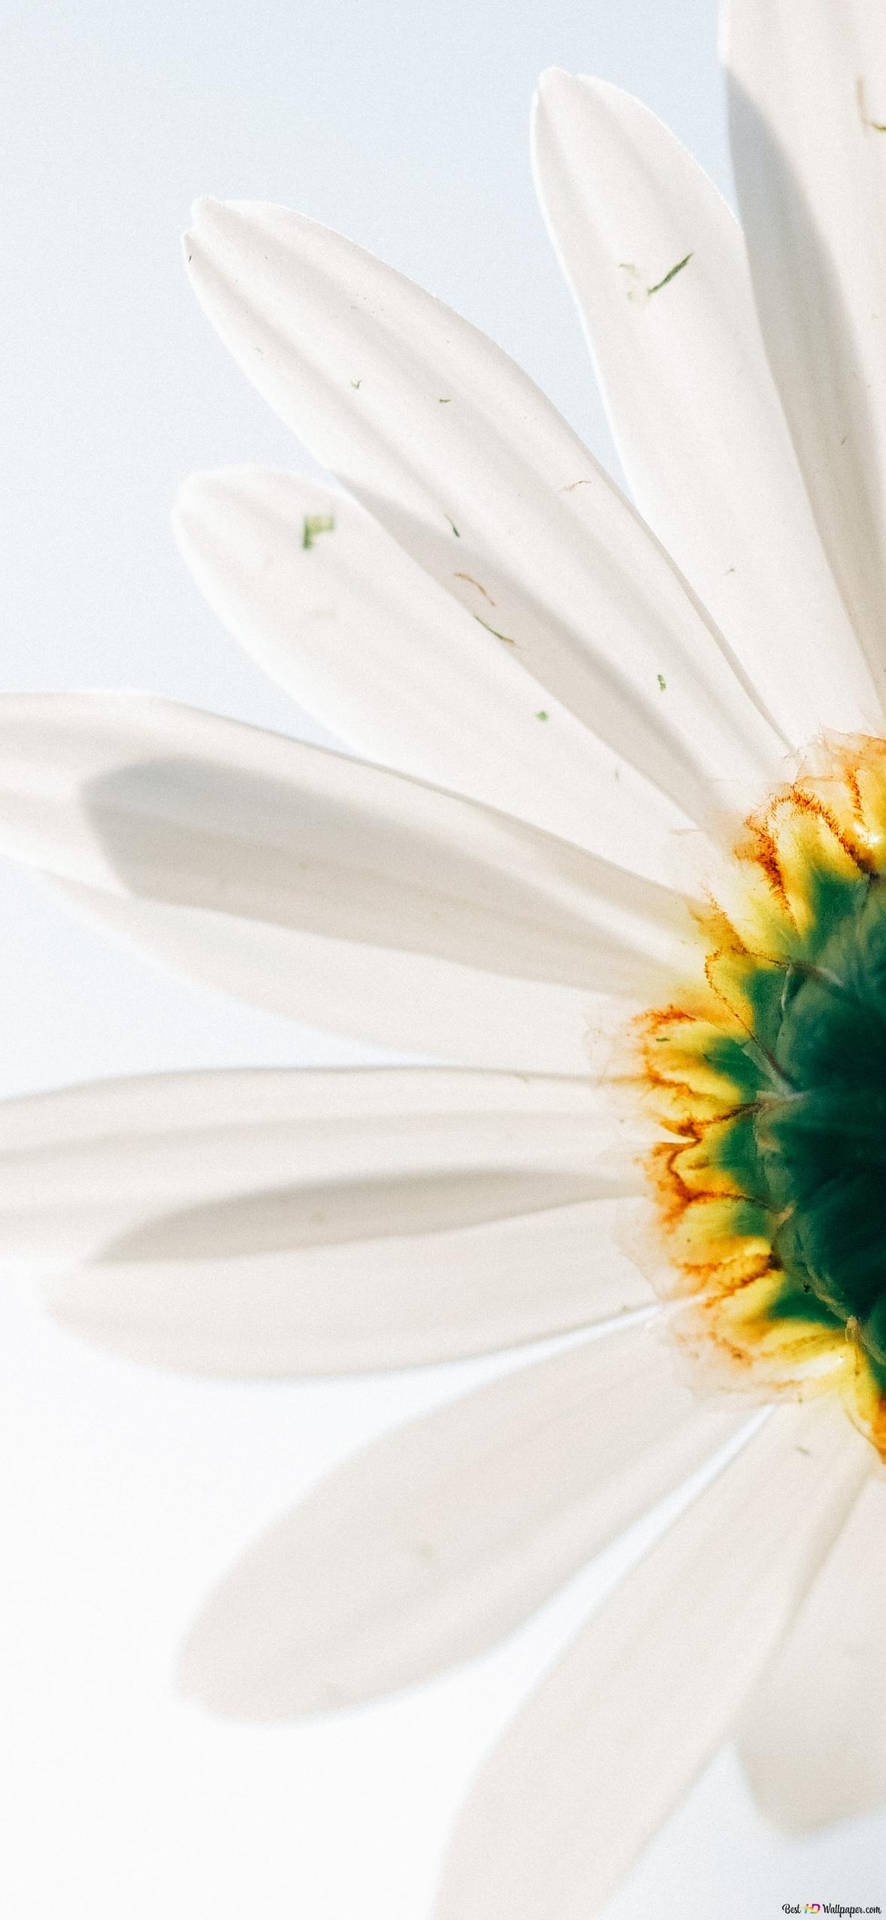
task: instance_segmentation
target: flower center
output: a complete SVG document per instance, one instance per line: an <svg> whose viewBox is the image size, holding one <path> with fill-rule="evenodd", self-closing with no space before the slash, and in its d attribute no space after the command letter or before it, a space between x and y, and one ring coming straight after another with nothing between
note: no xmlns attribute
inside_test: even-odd
<svg viewBox="0 0 886 1920"><path fill-rule="evenodd" d="M886 934L886 882L877 877L857 885L820 956L819 970L803 974L792 968L786 972L783 1003L772 1037L773 1068L784 1077L785 1090L756 1108L754 1135L768 1203L775 1215L774 1247L788 1277L824 1310L846 1325L856 1321L860 1340L880 1364L886 1364Z"/></svg>
<svg viewBox="0 0 886 1920"><path fill-rule="evenodd" d="M674 1322L677 1335L769 1391L841 1389L853 1416L886 1455L886 742L858 739L821 750L818 763L747 822L721 893L697 917L705 954L698 976L668 1008L644 1016L640 1026L644 1077L652 1108L667 1131L649 1158L676 1291L686 1303Z"/></svg>

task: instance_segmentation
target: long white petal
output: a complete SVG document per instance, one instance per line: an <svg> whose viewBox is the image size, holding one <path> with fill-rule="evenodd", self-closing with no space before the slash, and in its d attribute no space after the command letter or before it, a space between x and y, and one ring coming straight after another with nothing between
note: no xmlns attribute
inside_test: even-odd
<svg viewBox="0 0 886 1920"><path fill-rule="evenodd" d="M760 336L741 231L715 187L667 128L641 103L612 85L553 71L541 83L534 128L537 181L559 256L577 297L608 403L615 435L634 498L730 641L750 678L785 734L798 745L817 735L823 723L847 730L876 730L881 711L871 677L825 558Z"/></svg>
<svg viewBox="0 0 886 1920"><path fill-rule="evenodd" d="M886 600L886 382L883 377L886 252L882 213L886 184L886 43L880 0L733 0L727 11L725 55L731 83L731 128L736 177L763 333L828 556L870 661L881 697L886 671L883 607Z"/></svg>
<svg viewBox="0 0 886 1920"><path fill-rule="evenodd" d="M430 1070L387 1070L186 1074L102 1083L0 1104L0 1252L62 1275L49 1287L52 1309L67 1327L138 1360L203 1372L276 1375L410 1364L490 1349L567 1330L651 1302L650 1287L616 1246L618 1196L638 1183L627 1146L614 1164L611 1099L587 1082Z"/></svg>
<svg viewBox="0 0 886 1920"><path fill-rule="evenodd" d="M746 1693L789 1622L866 1472L870 1451L840 1412L830 1419L817 1408L777 1413L679 1519L657 1546L615 1590L517 1718L481 1774L455 1834L438 1907L439 1920L590 1920L732 1725Z"/></svg>
<svg viewBox="0 0 886 1920"><path fill-rule="evenodd" d="M498 642L350 496L293 475L250 468L191 476L181 491L174 520L179 543L199 586L221 619L263 668L347 745L366 757L471 796L604 854L616 847L622 864L656 876L667 870L670 833L686 824L686 816L607 747L526 671L507 644ZM304 527L331 522L334 534L305 538ZM495 625L496 609L489 603L486 621Z"/></svg>
<svg viewBox="0 0 886 1920"><path fill-rule="evenodd" d="M597 991L643 992L673 961L684 913L677 895L505 815L393 773L169 702L125 695L7 696L0 707L1 847L13 856L85 886L213 912L408 954L425 954L498 975Z"/></svg>
<svg viewBox="0 0 886 1920"><path fill-rule="evenodd" d="M768 779L779 746L661 548L542 395L494 345L439 303L345 240L279 207L204 202L186 243L191 278L202 304L246 373L327 467L336 472L402 543L490 629L490 646L509 645L531 673L615 750L701 822L708 816L710 783Z"/></svg>
<svg viewBox="0 0 886 1920"><path fill-rule="evenodd" d="M886 1589L886 1485L878 1476L868 1482L825 1564L790 1635L746 1705L739 1745L752 1788L767 1814L788 1831L800 1832L883 1805L886 1796L886 1623L883 1600Z"/></svg>
<svg viewBox="0 0 886 1920"><path fill-rule="evenodd" d="M682 911L673 894L515 820L413 781L186 708L131 695L10 695L0 710L0 848L55 875L86 911L212 985L309 1022L405 1048L451 1055L468 1064L577 1071L588 1068L595 993L648 993L673 953Z"/></svg>
<svg viewBox="0 0 886 1920"><path fill-rule="evenodd" d="M735 1400L698 1403L671 1376L668 1353L651 1328L634 1326L528 1366L385 1437L323 1481L306 1501L253 1547L213 1597L192 1633L183 1658L182 1687L219 1712L269 1720L367 1698L416 1680L486 1648L541 1602L594 1551L713 1451L747 1416Z"/></svg>
<svg viewBox="0 0 886 1920"><path fill-rule="evenodd" d="M347 941L204 909L169 906L68 883L56 883L74 909L123 944L208 987L321 1030L368 1040L397 1051L450 1060L462 1065L579 1075L606 1072L625 1021L625 1003L561 986L508 978L422 954L398 952L354 939Z"/></svg>

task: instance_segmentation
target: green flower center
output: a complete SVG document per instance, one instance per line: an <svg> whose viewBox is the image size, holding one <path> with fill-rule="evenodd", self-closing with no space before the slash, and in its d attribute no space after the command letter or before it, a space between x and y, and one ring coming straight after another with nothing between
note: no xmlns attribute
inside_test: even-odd
<svg viewBox="0 0 886 1920"><path fill-rule="evenodd" d="M746 1052L757 1068L757 1097L743 1115L737 1115L723 1143L723 1158L742 1192L766 1211L774 1256L784 1274L784 1284L770 1311L777 1317L811 1320L850 1331L859 1339L882 1386L886 1386L886 880L873 875L853 880L821 880L807 956L775 966L762 965L749 985L754 1021Z"/></svg>

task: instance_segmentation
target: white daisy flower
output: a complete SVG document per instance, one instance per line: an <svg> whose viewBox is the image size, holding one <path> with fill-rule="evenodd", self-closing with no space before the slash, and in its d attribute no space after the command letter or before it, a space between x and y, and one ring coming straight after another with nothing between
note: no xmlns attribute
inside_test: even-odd
<svg viewBox="0 0 886 1920"><path fill-rule="evenodd" d="M489 1759L457 1827L439 1898L439 1920L587 1920L722 1740L735 1733L760 1802L795 1829L875 1805L886 1795L882 1585L886 1547L886 1188L886 627L883 171L886 166L886 49L874 0L733 0L726 50L743 231L688 154L644 107L608 84L548 74L534 120L537 178L557 249L586 321L637 512L536 388L472 326L349 242L276 206L201 204L186 248L196 294L239 364L340 485L247 469L195 477L179 501L178 536L204 594L247 649L344 743L335 754L155 699L107 695L9 697L2 708L2 843L112 930L245 1000L450 1065L314 1072L221 1072L114 1082L8 1104L2 1112L3 1246L51 1271L52 1311L76 1331L142 1361L218 1374L287 1375L442 1361L611 1323L374 1443L257 1543L209 1602L184 1651L183 1685L220 1712L264 1720L379 1696L488 1648L657 1500L733 1442L718 1472L588 1621Z"/></svg>

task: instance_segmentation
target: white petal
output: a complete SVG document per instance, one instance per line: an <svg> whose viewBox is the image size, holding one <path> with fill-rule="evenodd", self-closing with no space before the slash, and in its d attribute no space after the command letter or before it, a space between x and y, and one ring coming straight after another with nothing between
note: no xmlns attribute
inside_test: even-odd
<svg viewBox="0 0 886 1920"><path fill-rule="evenodd" d="M839 1411L831 1419L817 1408L776 1413L601 1607L510 1728L481 1774L457 1828L437 1910L439 1920L590 1920L730 1728L744 1696L789 1621L865 1474L870 1451Z"/></svg>
<svg viewBox="0 0 886 1920"><path fill-rule="evenodd" d="M397 1069L323 1072L227 1072L113 1081L0 1105L0 1246L4 1254L62 1269L51 1291L52 1308L67 1327L138 1360L204 1372L267 1375L413 1364L542 1337L650 1303L651 1289L615 1245L617 1195L637 1185L627 1147L622 1172L609 1162L616 1125L607 1092L580 1081Z"/></svg>
<svg viewBox="0 0 886 1920"><path fill-rule="evenodd" d="M542 79L535 122L535 160L539 189L562 265L575 290L610 409L616 439L634 499L722 629L782 731L798 745L818 734L823 723L847 730L875 730L880 712L876 692L823 553L760 336L741 231L718 191L672 134L644 105L612 85L555 71Z"/></svg>
<svg viewBox="0 0 886 1920"><path fill-rule="evenodd" d="M644 992L673 961L685 910L675 894L501 813L390 772L172 703L126 695L6 696L0 709L3 798L0 843L7 852L68 880L167 904L188 906L400 952L426 954L495 974L600 991Z"/></svg>
<svg viewBox="0 0 886 1920"><path fill-rule="evenodd" d="M654 781L696 820L707 818L709 783L769 779L779 747L666 556L545 398L494 345L446 308L349 242L281 208L204 202L186 244L191 277L201 302L244 370L326 466L336 472L422 564L504 639L530 671L614 750Z"/></svg>
<svg viewBox="0 0 886 1920"><path fill-rule="evenodd" d="M879 1477L869 1480L825 1564L790 1635L760 1682L744 1713L739 1747L750 1783L764 1810L788 1831L800 1832L878 1807L886 1801L886 1625L883 1598L886 1587L886 1485Z"/></svg>
<svg viewBox="0 0 886 1920"><path fill-rule="evenodd" d="M826 550L882 693L886 668L883 609L886 592L886 522L883 511L886 476L886 383L883 376L886 303L886 246L882 215L886 182L886 50L880 0L733 0L727 14L726 59L731 81L731 132L738 189L763 333Z"/></svg>
<svg viewBox="0 0 886 1920"><path fill-rule="evenodd" d="M350 497L294 475L244 468L190 477L180 493L175 524L180 546L202 591L221 619L265 670L347 745L364 756L461 792L604 854L617 846L622 864L658 877L667 867L670 834L687 823L683 813L607 748L521 666L510 646L492 641L487 631ZM335 537L316 535L305 548L304 527L332 519Z"/></svg>
<svg viewBox="0 0 886 1920"><path fill-rule="evenodd" d="M450 1055L464 1063L572 1072L588 1070L593 1032L610 1011L594 994L658 991L682 911L675 896L519 822L395 775L159 700L129 696L7 696L0 711L0 848L51 872L81 908L178 967L224 990L308 1022L422 1052ZM587 882L603 889L595 906Z"/></svg>
<svg viewBox="0 0 886 1920"><path fill-rule="evenodd" d="M400 953L356 940L344 941L226 914L135 899L61 882L58 888L77 911L116 938L204 985L321 1030L370 1040L394 1050L450 1059L464 1065L569 1074L606 1071L625 1020L625 1003L550 984L512 979L416 953Z"/></svg>
<svg viewBox="0 0 886 1920"><path fill-rule="evenodd" d="M484 1649L534 1608L603 1543L704 1459L747 1417L733 1401L696 1403L671 1374L668 1353L650 1328L633 1326L519 1370L383 1438L322 1482L305 1502L254 1546L209 1602L190 1639L183 1658L182 1686L217 1711L250 1718L273 1718L363 1699L416 1680Z"/></svg>

